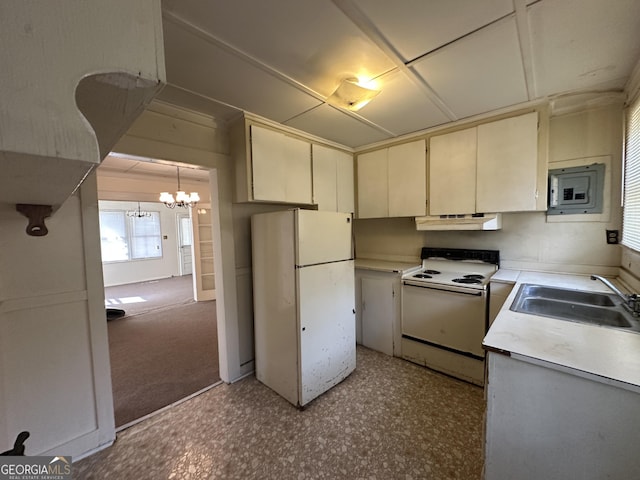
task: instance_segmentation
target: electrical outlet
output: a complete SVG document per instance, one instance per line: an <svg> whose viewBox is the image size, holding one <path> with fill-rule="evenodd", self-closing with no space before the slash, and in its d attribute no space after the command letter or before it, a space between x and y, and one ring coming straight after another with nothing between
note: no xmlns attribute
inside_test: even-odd
<svg viewBox="0 0 640 480"><path fill-rule="evenodd" d="M619 230L606 230L606 236L607 244L618 244L619 242Z"/></svg>

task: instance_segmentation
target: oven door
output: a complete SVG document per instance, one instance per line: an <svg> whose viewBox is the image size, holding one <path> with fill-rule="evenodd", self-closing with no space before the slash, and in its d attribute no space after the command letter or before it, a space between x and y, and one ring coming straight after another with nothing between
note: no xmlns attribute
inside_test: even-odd
<svg viewBox="0 0 640 480"><path fill-rule="evenodd" d="M402 292L402 331L403 337L480 359L484 359L484 351L482 347L482 341L485 335L487 315L485 290L434 285L404 280Z"/></svg>

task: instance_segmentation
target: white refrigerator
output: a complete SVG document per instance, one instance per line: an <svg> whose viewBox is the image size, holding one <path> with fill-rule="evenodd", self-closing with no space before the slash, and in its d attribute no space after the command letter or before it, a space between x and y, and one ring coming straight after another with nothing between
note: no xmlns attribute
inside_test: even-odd
<svg viewBox="0 0 640 480"><path fill-rule="evenodd" d="M352 214L296 209L253 215L251 220L254 314L255 364L257 379L298 407L303 406L346 378L356 368L354 269L352 250Z"/></svg>

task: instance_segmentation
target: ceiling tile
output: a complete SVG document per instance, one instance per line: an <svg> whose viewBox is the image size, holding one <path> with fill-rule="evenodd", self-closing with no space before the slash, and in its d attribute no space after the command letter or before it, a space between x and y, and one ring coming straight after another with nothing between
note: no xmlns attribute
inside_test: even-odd
<svg viewBox="0 0 640 480"><path fill-rule="evenodd" d="M329 96L343 78L359 75L370 79L395 67L390 59L370 40L330 1L272 0L268 1L240 0L220 2L204 2L196 0L166 0L163 6L166 11L174 12L183 19L211 33L218 39L306 86L323 97Z"/></svg>
<svg viewBox="0 0 640 480"><path fill-rule="evenodd" d="M143 175L146 177L154 177L175 178L177 183L177 174L176 165L149 160L140 160L139 157L130 157L121 154L113 155L106 156L97 169L99 175L103 175L109 172L120 174L133 175ZM198 169L191 166L180 167L180 175L181 179L188 179L198 181L208 181L209 177L209 169Z"/></svg>
<svg viewBox="0 0 640 480"><path fill-rule="evenodd" d="M392 8L388 0L354 0L360 9L377 27L380 32L395 48L405 63L444 45L485 25L513 12L513 0L428 0L404 0L393 2Z"/></svg>
<svg viewBox="0 0 640 480"><path fill-rule="evenodd" d="M320 106L284 123L287 125L323 138L332 140L343 145L355 148L356 147L380 141L390 137L389 135L350 116L327 104Z"/></svg>
<svg viewBox="0 0 640 480"><path fill-rule="evenodd" d="M386 75L381 81L381 93L358 112L359 115L391 132L397 135L402 135L445 123L449 120L438 107L426 96L424 92L401 72L395 71L390 75Z"/></svg>
<svg viewBox="0 0 640 480"><path fill-rule="evenodd" d="M164 33L167 81L184 89L197 92L204 96L235 107L281 122L313 107L319 104L318 100L286 82L279 79L262 69L231 54L227 51L172 23L164 21Z"/></svg>
<svg viewBox="0 0 640 480"><path fill-rule="evenodd" d="M240 110L220 103L197 94L186 91L174 85L167 84L156 98L158 100L211 116L221 121L227 121L237 116Z"/></svg>
<svg viewBox="0 0 640 480"><path fill-rule="evenodd" d="M613 1L591 0L565 0L561 2L542 1L529 7L529 19L532 41L534 72L538 97L559 93L597 87L622 88L640 56L640 43L637 38L640 27L640 0L617 0Z"/></svg>
<svg viewBox="0 0 640 480"><path fill-rule="evenodd" d="M507 106L527 101L527 92L515 22L514 18L508 18L474 33L437 51L414 65L415 71L428 83L459 118L463 118Z"/></svg>

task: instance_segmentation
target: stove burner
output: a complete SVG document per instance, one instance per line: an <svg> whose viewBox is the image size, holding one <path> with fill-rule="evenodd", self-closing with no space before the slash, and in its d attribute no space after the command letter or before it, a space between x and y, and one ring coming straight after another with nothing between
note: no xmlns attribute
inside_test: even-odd
<svg viewBox="0 0 640 480"><path fill-rule="evenodd" d="M416 278L432 278L432 276L424 273L419 273L413 276Z"/></svg>
<svg viewBox="0 0 640 480"><path fill-rule="evenodd" d="M423 273L427 274L436 275L441 273L440 271L428 269L423 272Z"/></svg>
<svg viewBox="0 0 640 480"><path fill-rule="evenodd" d="M479 274L466 274L468 275L464 275L463 278L468 279L476 279L481 280L485 278L483 275Z"/></svg>
<svg viewBox="0 0 640 480"><path fill-rule="evenodd" d="M467 276L463 277L465 278L457 278L452 280L452 282L464 284L481 284L482 282L480 279L476 278L467 278Z"/></svg>

